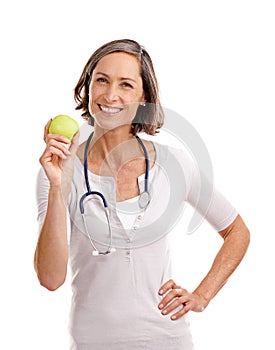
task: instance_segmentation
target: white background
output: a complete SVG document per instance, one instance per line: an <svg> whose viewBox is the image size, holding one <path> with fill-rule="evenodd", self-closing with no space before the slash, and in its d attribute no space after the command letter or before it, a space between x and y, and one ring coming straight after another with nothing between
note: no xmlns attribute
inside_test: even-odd
<svg viewBox="0 0 275 350"><path fill-rule="evenodd" d="M274 238L274 148L273 131L275 84L275 53L274 49L275 15L272 1L237 0L225 1L171 1L163 3L152 1L67 1L15 1L1 2L0 15L1 50L0 78L1 82L1 244L0 248L1 288L0 320L1 324L1 349L20 349L59 350L68 348L67 324L70 300L69 281L56 292L45 291L37 281L32 264L37 235L36 210L34 189L39 157L43 149L43 128L48 119L59 113L69 114L81 122L80 113L74 110L73 89L88 58L98 46L110 40L121 38L132 38L144 45L153 59L160 86L163 105L180 113L196 128L207 145L214 167L216 184L241 213L251 232L252 240L245 259L225 286L202 314L190 314L191 325L197 350L213 350L274 349ZM192 235L185 234L189 211L181 226L174 234L175 279L191 291L205 274L221 243L216 233L205 223Z"/></svg>

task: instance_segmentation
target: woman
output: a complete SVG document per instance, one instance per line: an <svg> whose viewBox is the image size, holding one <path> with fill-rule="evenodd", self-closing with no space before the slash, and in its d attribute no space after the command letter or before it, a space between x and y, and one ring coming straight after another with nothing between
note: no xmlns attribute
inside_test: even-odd
<svg viewBox="0 0 275 350"><path fill-rule="evenodd" d="M189 350L194 348L186 314L190 311L200 312L204 310L242 260L249 243L249 232L240 216L232 206L221 194L214 189L205 219L219 232L224 241L208 273L196 289L190 293L172 280L168 239L167 234L175 223L185 201L200 210L198 198L199 177L195 165L185 153L157 143L140 139L137 135L140 131L154 136L163 124L164 114L159 101L158 86L151 60L146 50L133 40L115 40L104 45L94 52L85 66L75 90L77 109L83 110L83 116L94 128L88 140L78 146L78 133L71 141L60 135L48 134L50 120L45 127L46 148L40 159L42 167L38 176L37 191L39 226L40 233L35 253L35 268L41 285L50 290L55 290L65 282L69 258L72 271L72 299L70 323L71 349L112 349ZM172 179L175 173L181 175L176 187Z"/></svg>

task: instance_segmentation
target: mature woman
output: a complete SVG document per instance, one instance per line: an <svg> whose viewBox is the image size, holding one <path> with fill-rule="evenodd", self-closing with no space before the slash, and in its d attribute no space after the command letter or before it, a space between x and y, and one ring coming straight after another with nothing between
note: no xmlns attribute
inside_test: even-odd
<svg viewBox="0 0 275 350"><path fill-rule="evenodd" d="M138 133L143 132L154 136L164 123L164 114L160 104L157 81L151 59L146 50L133 40L115 40L104 45L95 51L86 64L75 89L77 108L83 110L83 117L92 125L89 139L78 146L78 133L71 142L62 135L49 134L49 121L46 126L44 136L46 147L40 159L41 169L38 175L37 194L40 233L35 253L35 268L41 285L50 290L55 290L65 282L69 260L72 271L72 300L70 320L71 349L120 350L124 349L177 350L191 350L193 346L187 314L191 310L199 313L204 310L238 265L245 254L249 241L249 232L235 208L214 188L205 218L225 240L208 273L196 289L190 292L179 286L171 276L170 255L167 233L171 230L184 203L189 203L199 211L198 197L199 177L195 164L183 151L139 138ZM178 174L180 182L175 186L173 179L174 174Z"/></svg>

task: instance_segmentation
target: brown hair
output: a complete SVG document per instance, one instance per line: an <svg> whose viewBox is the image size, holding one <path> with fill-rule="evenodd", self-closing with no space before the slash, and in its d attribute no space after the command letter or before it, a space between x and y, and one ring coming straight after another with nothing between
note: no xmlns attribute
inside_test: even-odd
<svg viewBox="0 0 275 350"><path fill-rule="evenodd" d="M121 39L108 42L96 50L89 59L85 66L78 82L74 90L74 98L77 104L76 110L83 110L82 117L90 122L91 125L94 125L94 119L90 113L88 108L89 98L89 86L93 71L101 58L111 53L118 52L124 52L133 55L139 59L140 63L140 74L142 79L144 94L146 102L144 106L139 106L135 117L132 123L132 135L142 131L150 135L155 135L163 125L164 121L164 113L160 103L158 83L156 77L152 61L146 49L134 40L126 39Z"/></svg>

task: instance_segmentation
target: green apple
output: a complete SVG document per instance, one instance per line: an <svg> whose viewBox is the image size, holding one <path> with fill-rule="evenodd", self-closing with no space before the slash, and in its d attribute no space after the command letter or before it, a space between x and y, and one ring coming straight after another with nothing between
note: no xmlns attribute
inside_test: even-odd
<svg viewBox="0 0 275 350"><path fill-rule="evenodd" d="M54 134L60 134L66 137L71 140L72 140L73 136L77 133L79 129L79 125L77 121L71 117L70 117L66 115L56 115L52 120L49 129L49 133Z"/></svg>

